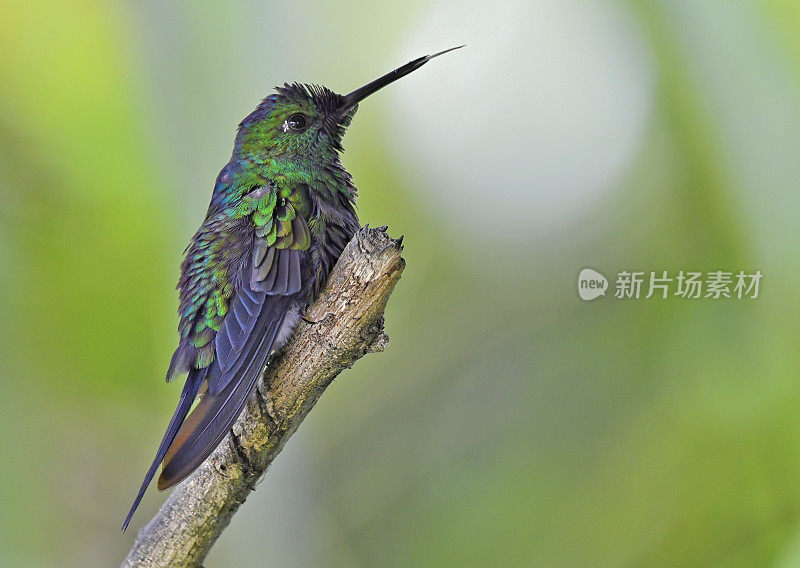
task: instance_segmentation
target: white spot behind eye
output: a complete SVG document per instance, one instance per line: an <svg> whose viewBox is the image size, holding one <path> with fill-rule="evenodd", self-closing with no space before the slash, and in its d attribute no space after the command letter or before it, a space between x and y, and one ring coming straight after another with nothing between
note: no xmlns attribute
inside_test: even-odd
<svg viewBox="0 0 800 568"><path fill-rule="evenodd" d="M289 130L288 120L289 119L285 120L283 126L283 130L284 132L288 132Z"/></svg>

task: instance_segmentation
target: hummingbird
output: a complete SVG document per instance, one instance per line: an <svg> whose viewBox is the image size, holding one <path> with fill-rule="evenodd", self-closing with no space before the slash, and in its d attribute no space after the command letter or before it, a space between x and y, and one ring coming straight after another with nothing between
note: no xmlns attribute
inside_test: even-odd
<svg viewBox="0 0 800 568"><path fill-rule="evenodd" d="M179 343L168 366L166 381L186 374L179 402L123 525L124 532L162 461L163 465L157 484L159 491L176 485L196 469L221 442L242 410L271 354L287 342L310 304L318 295L341 252L360 226L356 212L357 191L350 174L341 164L342 138L363 99L424 65L433 58L464 46L459 46L416 59L343 96L321 85L293 83L277 87L239 124L230 161L219 172L204 221L186 249L179 279Z"/></svg>

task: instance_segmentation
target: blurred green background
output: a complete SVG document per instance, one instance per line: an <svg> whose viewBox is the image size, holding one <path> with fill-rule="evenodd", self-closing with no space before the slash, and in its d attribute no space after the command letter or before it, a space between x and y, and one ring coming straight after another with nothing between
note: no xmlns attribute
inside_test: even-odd
<svg viewBox="0 0 800 568"><path fill-rule="evenodd" d="M387 310L388 351L367 357L335 382L211 552L206 568L236 566L800 567L800 300L798 296L800 225L800 3L793 0L664 0L324 2L2 2L0 7L0 278L2 334L0 417L0 566L116 566L164 495L151 490L125 536L118 529L176 402L180 384L163 385L164 371L176 342L176 272L183 248L205 213L214 178L229 156L236 124L279 82L319 82L343 93L417 56L465 42L469 47L438 60L363 103L345 141L344 161L360 189L360 220L405 235L407 267ZM585 265L612 276L621 270L761 270L765 277L757 300L579 300L575 277Z"/></svg>

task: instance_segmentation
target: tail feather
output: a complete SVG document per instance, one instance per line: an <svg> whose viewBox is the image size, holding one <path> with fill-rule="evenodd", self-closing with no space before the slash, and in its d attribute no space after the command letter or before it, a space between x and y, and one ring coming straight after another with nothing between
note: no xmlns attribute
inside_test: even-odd
<svg viewBox="0 0 800 568"><path fill-rule="evenodd" d="M130 522L159 466L169 449L187 415L200 388L205 379L207 369L193 369L188 376L182 391L179 402L160 444L155 457L142 483L138 493L122 525L122 532L126 530Z"/></svg>
<svg viewBox="0 0 800 568"><path fill-rule="evenodd" d="M288 299L280 296L267 304L238 360L228 372L234 374L229 378L225 377L223 381L227 386L218 394L205 393L196 408L180 428L169 451L165 454L164 465L158 481L159 491L168 488L182 481L208 457L227 433L242 410L265 364L285 317ZM220 370L216 362L211 367L209 377Z"/></svg>

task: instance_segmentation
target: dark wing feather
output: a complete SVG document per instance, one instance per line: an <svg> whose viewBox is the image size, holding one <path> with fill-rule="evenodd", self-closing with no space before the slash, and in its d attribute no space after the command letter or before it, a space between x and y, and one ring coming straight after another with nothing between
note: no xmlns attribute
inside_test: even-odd
<svg viewBox="0 0 800 568"><path fill-rule="evenodd" d="M121 530L125 531L135 511L138 507L149 484L154 476L157 469L167 453L169 448L174 440L179 429L190 409L199 389L205 378L207 369L194 369L188 375L182 391L179 402L160 444L155 457L142 483L138 493L126 517Z"/></svg>
<svg viewBox="0 0 800 568"><path fill-rule="evenodd" d="M234 366L234 374L227 379L225 388L215 396L209 392L203 395L198 405L181 427L170 450L165 457L163 470L158 480L158 488L162 490L172 486L183 480L207 458L227 433L240 413L265 364L278 331L282 325L290 299L285 296L278 296L267 302L256 326L256 332L249 336L246 347L238 359L242 363ZM220 373L217 362L211 364L209 375Z"/></svg>
<svg viewBox="0 0 800 568"><path fill-rule="evenodd" d="M301 251L289 249L272 249L262 258L262 265L254 268L246 265L239 289L233 300L229 311L223 321L216 338L216 359L219 364L219 373L210 373L208 380L210 393L215 396L222 391L234 376L236 363L243 351L247 338L251 336L257 320L269 296L290 295L300 291L302 282L300 255ZM257 280L262 273L264 280ZM264 266L267 262L271 263L269 267ZM250 277L246 278L249 271Z"/></svg>
<svg viewBox="0 0 800 568"><path fill-rule="evenodd" d="M265 292L247 290L251 293L237 293L231 304L229 310L222 323L216 337L216 358L223 374L228 371L232 363L242 351L246 340L250 336L258 316L262 309L266 296ZM224 386L218 388L214 385L210 385L212 394L217 394ZM246 282L241 288L251 288Z"/></svg>
<svg viewBox="0 0 800 568"><path fill-rule="evenodd" d="M245 261L237 292L232 299L230 308L221 325L215 340L216 357L221 372L209 378L209 392L216 396L226 387L234 373L232 366L242 352L246 340L252 333L258 315L263 309L267 296L290 295L300 291L302 284L300 253L310 245L310 234L307 223L302 214L302 207L291 204L291 199L282 201L281 207L276 207L277 199L266 198L266 203L273 205L272 209L257 212L261 225L255 228L252 253ZM266 188L259 188L250 194L260 200L264 199ZM302 201L302 195L294 196Z"/></svg>

